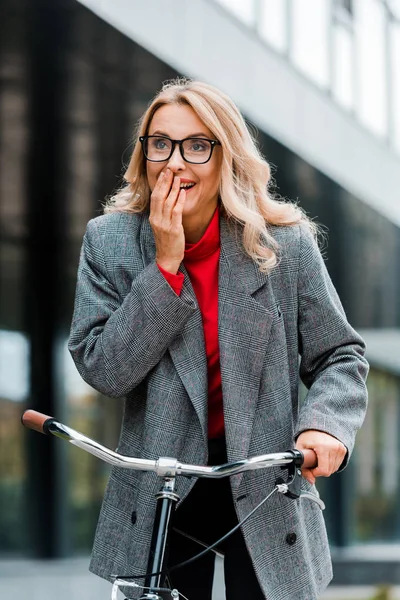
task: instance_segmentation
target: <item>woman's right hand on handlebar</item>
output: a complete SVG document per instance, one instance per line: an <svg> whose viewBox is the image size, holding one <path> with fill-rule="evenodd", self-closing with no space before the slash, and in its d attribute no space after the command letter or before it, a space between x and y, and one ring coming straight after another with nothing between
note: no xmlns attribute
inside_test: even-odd
<svg viewBox="0 0 400 600"><path fill-rule="evenodd" d="M168 272L176 274L183 259L185 247L185 237L182 222L182 214L186 196L186 191L180 188L180 178L174 174L168 167L166 171L161 173L152 192L150 202L150 216L149 220L153 231L156 247L156 260L157 264Z"/></svg>

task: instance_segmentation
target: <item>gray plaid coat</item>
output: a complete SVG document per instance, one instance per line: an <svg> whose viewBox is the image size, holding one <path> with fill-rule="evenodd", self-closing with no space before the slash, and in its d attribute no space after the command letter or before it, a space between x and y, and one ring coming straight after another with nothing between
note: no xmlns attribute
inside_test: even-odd
<svg viewBox="0 0 400 600"><path fill-rule="evenodd" d="M241 250L238 235L221 216L221 252L219 268L219 341L228 460L291 449L298 433L312 428L327 432L345 443L350 454L366 408L366 379L368 368L362 339L348 323L320 253L306 226L270 228L281 249L279 265L268 275L260 273L256 264ZM110 397L125 397L124 417L118 449L122 454L151 459L171 455L186 463L207 463L207 369L201 314L187 273L180 297L174 293L155 264L155 242L146 216L114 212L89 221L82 248L69 347L81 376L96 389ZM314 600L331 580L331 562L322 512L315 503L306 500L294 501L276 493L242 528L259 582L268 600ZM156 475L112 469L98 523L90 570L109 580L112 574L144 573L146 566L155 507L154 495L161 485ZM271 489L280 470L266 469L230 477L233 496L239 520L244 518ZM183 500L195 482L178 477L177 490ZM305 402L298 407L298 372L309 390Z"/></svg>

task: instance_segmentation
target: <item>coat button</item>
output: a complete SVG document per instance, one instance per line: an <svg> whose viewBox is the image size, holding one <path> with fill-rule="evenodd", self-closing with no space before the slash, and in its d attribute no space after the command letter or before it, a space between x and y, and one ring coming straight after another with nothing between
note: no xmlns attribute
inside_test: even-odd
<svg viewBox="0 0 400 600"><path fill-rule="evenodd" d="M291 546L292 545L294 545L297 539L297 535L296 534L292 532L293 533L288 533L286 537L286 543Z"/></svg>
<svg viewBox="0 0 400 600"><path fill-rule="evenodd" d="M137 519L137 515L136 511L133 511L131 517L131 521L133 525L136 523Z"/></svg>

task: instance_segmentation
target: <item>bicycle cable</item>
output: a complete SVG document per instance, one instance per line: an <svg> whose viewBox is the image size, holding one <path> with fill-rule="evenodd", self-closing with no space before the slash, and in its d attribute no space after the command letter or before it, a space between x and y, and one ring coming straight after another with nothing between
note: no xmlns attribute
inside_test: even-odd
<svg viewBox="0 0 400 600"><path fill-rule="evenodd" d="M196 555L170 568L157 572L138 575L112 575L115 579L119 579L119 578L127 580L132 579L139 579L161 575L167 575L171 572L187 565L197 560L223 542L242 526L278 489L278 487L274 487L274 489L243 519L233 528L228 533Z"/></svg>

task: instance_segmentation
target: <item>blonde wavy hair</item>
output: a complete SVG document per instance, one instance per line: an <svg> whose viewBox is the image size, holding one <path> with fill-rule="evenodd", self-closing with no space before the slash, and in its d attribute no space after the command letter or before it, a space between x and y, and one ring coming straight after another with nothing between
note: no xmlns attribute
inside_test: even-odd
<svg viewBox="0 0 400 600"><path fill-rule="evenodd" d="M150 193L146 172L146 163L138 138L148 133L151 121L156 111L162 106L170 104L182 104L191 107L201 120L221 144L223 157L222 161L219 193L221 204L226 216L241 226L243 249L258 264L261 271L266 272L277 264L278 245L271 233L271 226L290 226L303 222L316 234L316 226L295 203L273 196L270 190L272 180L270 166L260 153L257 144L237 107L228 96L216 88L206 83L186 78L179 78L165 82L162 88L151 102L139 122L134 139L134 147L129 164L124 175L125 185L106 201L104 212L122 211L136 213L143 213L149 211Z"/></svg>

